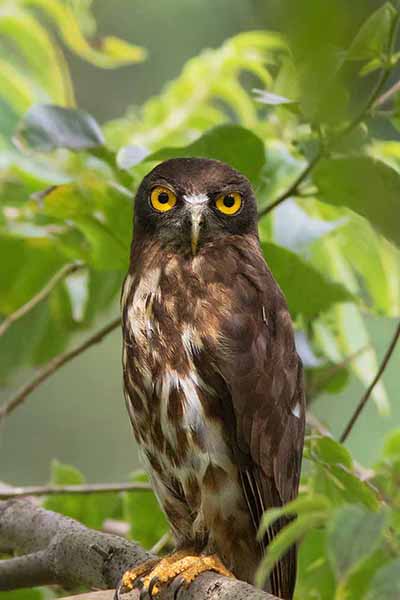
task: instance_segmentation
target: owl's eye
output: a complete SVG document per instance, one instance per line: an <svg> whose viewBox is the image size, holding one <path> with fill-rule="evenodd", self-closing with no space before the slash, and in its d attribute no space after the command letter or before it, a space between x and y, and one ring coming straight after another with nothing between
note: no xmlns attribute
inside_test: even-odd
<svg viewBox="0 0 400 600"><path fill-rule="evenodd" d="M226 215L233 215L237 213L240 209L242 205L242 198L240 193L236 192L233 192L228 194L222 195L217 198L215 206L222 213Z"/></svg>
<svg viewBox="0 0 400 600"><path fill-rule="evenodd" d="M154 209L160 212L165 212L171 210L175 205L177 201L176 195L172 191L165 187L161 186L156 186L151 192L150 200L152 205Z"/></svg>

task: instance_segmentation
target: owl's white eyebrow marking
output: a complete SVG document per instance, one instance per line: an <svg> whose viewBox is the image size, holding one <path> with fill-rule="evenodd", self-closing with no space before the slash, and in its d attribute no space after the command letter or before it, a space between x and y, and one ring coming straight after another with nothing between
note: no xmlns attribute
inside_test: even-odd
<svg viewBox="0 0 400 600"><path fill-rule="evenodd" d="M200 193L201 194L196 194L184 195L183 197L185 201L186 202L192 205L200 205L206 203L209 199L207 195L208 194L204 194Z"/></svg>

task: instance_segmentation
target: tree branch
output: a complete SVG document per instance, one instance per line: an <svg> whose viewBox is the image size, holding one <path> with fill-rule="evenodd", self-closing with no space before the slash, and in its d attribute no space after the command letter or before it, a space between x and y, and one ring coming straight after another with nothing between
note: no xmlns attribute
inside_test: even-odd
<svg viewBox="0 0 400 600"><path fill-rule="evenodd" d="M312 160L307 165L288 189L281 194L277 199L267 206L262 209L258 212L258 219L262 218L273 210L287 199L292 196L297 195L300 186L312 171L321 158L322 156L322 150L320 149Z"/></svg>
<svg viewBox="0 0 400 600"><path fill-rule="evenodd" d="M38 371L35 377L29 382L23 385L13 397L0 407L0 421L14 410L41 384L46 380L60 368L93 345L101 342L103 338L120 325L120 316L102 328L82 343L75 348L59 355L52 359Z"/></svg>
<svg viewBox="0 0 400 600"><path fill-rule="evenodd" d="M83 265L75 263L66 265L52 277L46 285L34 296L26 303L5 319L0 325L0 337L4 334L13 323L24 316L29 312L37 305L48 297L57 284L69 275L77 271L83 267Z"/></svg>
<svg viewBox="0 0 400 600"><path fill-rule="evenodd" d="M352 430L354 425L359 417L372 393L375 387L382 375L394 351L400 336L400 322L399 322L393 337L375 377L363 396L360 401L350 420L340 438L341 443L345 442Z"/></svg>
<svg viewBox="0 0 400 600"><path fill-rule="evenodd" d="M134 543L120 537L89 529L75 520L38 507L29 498L0 502L0 549L6 548L23 555L18 558L0 561L0 591L4 591L34 585L57 584L67 589L82 586L99 589L116 588L122 575L128 568L136 566L155 556ZM279 599L246 583L209 572L198 577L190 586L179 592L179 599L188 600L277 600ZM172 600L173 592L167 589L161 591L160 600ZM137 592L126 597L137 598Z"/></svg>
<svg viewBox="0 0 400 600"><path fill-rule="evenodd" d="M30 496L43 496L65 494L82 494L105 493L118 492L143 491L152 491L150 484L143 482L136 482L134 483L87 484L77 485L56 485L34 486L20 487L6 486L4 490L0 484L0 500Z"/></svg>

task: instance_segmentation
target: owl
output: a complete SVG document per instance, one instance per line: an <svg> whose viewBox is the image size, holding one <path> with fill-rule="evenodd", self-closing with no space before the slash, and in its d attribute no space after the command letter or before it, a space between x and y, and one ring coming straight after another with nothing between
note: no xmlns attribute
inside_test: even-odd
<svg viewBox="0 0 400 600"><path fill-rule="evenodd" d="M123 365L125 399L133 431L157 498L169 522L177 551L159 561L151 561L125 574L122 581L125 590L137 585L154 597L164 585L188 585L200 572L211 570L253 583L257 567L270 542L288 522L284 517L273 523L262 539L256 538L261 518L266 509L281 506L297 497L304 437L305 410L301 362L295 348L293 329L285 299L264 259L258 237L256 200L248 179L223 162L201 158L175 158L158 165L144 178L137 191L134 210L134 230L129 269L122 291ZM292 598L296 575L296 550L293 546L274 567L266 588L283 599Z"/></svg>

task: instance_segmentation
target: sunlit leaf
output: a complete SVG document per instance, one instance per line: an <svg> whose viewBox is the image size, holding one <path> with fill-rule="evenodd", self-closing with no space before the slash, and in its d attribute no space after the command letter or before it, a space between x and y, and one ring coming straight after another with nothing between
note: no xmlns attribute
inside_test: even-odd
<svg viewBox="0 0 400 600"><path fill-rule="evenodd" d="M0 13L0 35L13 42L31 70L32 74L43 87L43 98L45 94L48 99L61 104L68 102L71 98L70 84L68 71L46 29L30 14L15 7L11 10L5 6Z"/></svg>
<svg viewBox="0 0 400 600"><path fill-rule="evenodd" d="M26 5L40 8L56 25L63 40L73 52L97 66L105 68L112 68L121 65L139 62L144 59L146 54L144 49L133 45L113 37L100 40L99 48L97 49L89 44L81 32L79 24L72 10L64 3L59 0L23 0Z"/></svg>

